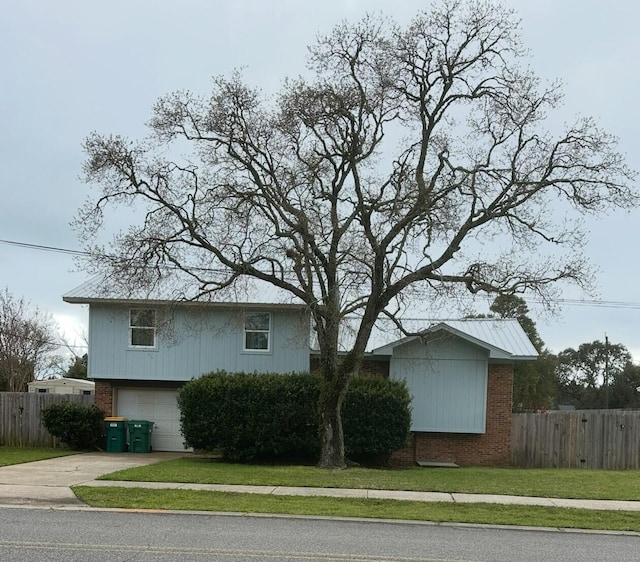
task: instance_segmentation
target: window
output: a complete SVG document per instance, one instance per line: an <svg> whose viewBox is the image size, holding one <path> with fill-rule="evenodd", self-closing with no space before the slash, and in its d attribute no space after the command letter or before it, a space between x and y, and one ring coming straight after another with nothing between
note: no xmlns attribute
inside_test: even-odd
<svg viewBox="0 0 640 562"><path fill-rule="evenodd" d="M38 393L48 393L48 389L44 388L39 388L38 391Z"/></svg>
<svg viewBox="0 0 640 562"><path fill-rule="evenodd" d="M152 309L130 309L130 338L129 342L131 347L155 347L156 329L156 311Z"/></svg>
<svg viewBox="0 0 640 562"><path fill-rule="evenodd" d="M252 312L245 314L244 329L244 351L270 351L270 313L262 313Z"/></svg>

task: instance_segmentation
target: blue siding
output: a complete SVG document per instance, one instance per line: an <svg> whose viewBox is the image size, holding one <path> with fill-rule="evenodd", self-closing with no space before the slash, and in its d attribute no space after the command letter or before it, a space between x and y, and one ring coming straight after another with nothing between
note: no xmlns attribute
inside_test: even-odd
<svg viewBox="0 0 640 562"><path fill-rule="evenodd" d="M394 349L390 364L390 377L396 379L405 379L412 397L412 431L465 433L484 433L486 425L487 380L488 368L488 351L454 336L444 336L425 345L418 340L414 340Z"/></svg>
<svg viewBox="0 0 640 562"><path fill-rule="evenodd" d="M309 370L309 320L307 314L299 310L271 310L271 350L267 352L243 352L243 309L228 307L212 307L180 306L156 308L158 328L155 349L139 349L129 347L129 306L92 304L90 308L89 335L89 376L94 378L144 380L187 381L204 373L220 369L236 372L285 372Z"/></svg>

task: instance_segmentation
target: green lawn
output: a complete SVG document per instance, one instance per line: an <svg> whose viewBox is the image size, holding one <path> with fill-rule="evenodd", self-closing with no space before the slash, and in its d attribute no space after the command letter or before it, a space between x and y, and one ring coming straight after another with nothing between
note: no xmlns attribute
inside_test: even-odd
<svg viewBox="0 0 640 562"><path fill-rule="evenodd" d="M73 490L83 502L95 507L139 509L188 510L253 513L269 513L390 519L483 524L490 524L629 531L640 531L640 518L637 513L617 511L596 511L580 509L549 508L534 506L514 506L487 504L426 503L410 501L340 498L282 496L226 493L186 490L149 490L137 488L119 488L115 487L99 488L78 486Z"/></svg>
<svg viewBox="0 0 640 562"><path fill-rule="evenodd" d="M102 480L150 481L213 484L266 485L428 491L514 495L562 498L640 500L640 471L602 471L563 469L469 468L452 469L446 468L419 468L403 470L379 470L356 468L344 470L328 471L309 466L283 466L230 464L212 461L202 458L181 458L148 466L120 471L103 476Z"/></svg>
<svg viewBox="0 0 640 562"><path fill-rule="evenodd" d="M101 478L107 480L333 487L502 494L574 498L640 500L640 471L606 471L491 468L380 470L355 468L346 470L327 471L308 466L239 465L222 463L196 457L188 457L113 473ZM332 516L491 524L630 531L640 532L640 517L637 512L603 511L492 504L466 504L367 499L280 496L185 490L153 490L111 487L99 488L78 486L73 490L81 500L94 507L141 509L163 509ZM54 449L0 447L0 467L77 453L73 451Z"/></svg>
<svg viewBox="0 0 640 562"><path fill-rule="evenodd" d="M63 449L41 448L25 448L0 446L0 466L5 466L19 464L52 458L77 454L77 452Z"/></svg>

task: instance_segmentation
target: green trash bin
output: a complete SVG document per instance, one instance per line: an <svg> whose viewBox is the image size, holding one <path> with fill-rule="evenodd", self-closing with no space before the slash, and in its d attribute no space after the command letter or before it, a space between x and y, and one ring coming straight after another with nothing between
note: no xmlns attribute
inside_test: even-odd
<svg viewBox="0 0 640 562"><path fill-rule="evenodd" d="M147 453L151 452L151 437L153 429L153 422L146 420L129 420L128 424L129 430L129 452L134 453Z"/></svg>
<svg viewBox="0 0 640 562"><path fill-rule="evenodd" d="M104 421L106 436L106 452L126 452L127 448L126 436L127 434L127 418L121 417L105 417Z"/></svg>

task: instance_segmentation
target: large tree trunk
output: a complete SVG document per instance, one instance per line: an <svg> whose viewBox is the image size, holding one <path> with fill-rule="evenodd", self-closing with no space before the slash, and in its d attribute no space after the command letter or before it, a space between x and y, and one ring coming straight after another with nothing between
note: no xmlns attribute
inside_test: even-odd
<svg viewBox="0 0 640 562"><path fill-rule="evenodd" d="M319 428L321 444L320 460L317 467L329 469L338 469L346 467L344 440L341 413L342 404L348 388L349 377L342 374L336 376L327 381L326 375L321 388L319 404Z"/></svg>

